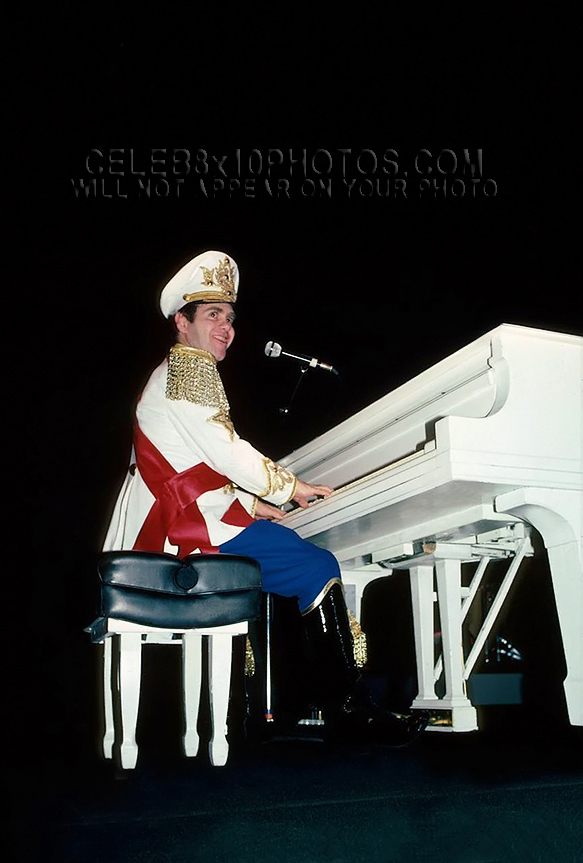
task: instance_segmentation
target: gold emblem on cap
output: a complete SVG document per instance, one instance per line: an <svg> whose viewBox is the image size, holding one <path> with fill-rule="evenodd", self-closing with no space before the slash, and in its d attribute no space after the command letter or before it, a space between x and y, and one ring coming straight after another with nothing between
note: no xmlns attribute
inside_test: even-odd
<svg viewBox="0 0 583 863"><path fill-rule="evenodd" d="M218 300L222 299L226 302L234 302L236 294L235 289L233 268L228 256L214 268L208 268L201 266L203 277L202 288L210 288L215 290L200 291L186 294L182 297L187 303L198 299L213 299Z"/></svg>

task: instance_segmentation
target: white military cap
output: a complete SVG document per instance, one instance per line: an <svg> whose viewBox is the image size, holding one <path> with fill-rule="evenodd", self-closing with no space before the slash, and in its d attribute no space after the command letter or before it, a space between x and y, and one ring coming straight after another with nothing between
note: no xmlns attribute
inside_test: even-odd
<svg viewBox="0 0 583 863"><path fill-rule="evenodd" d="M163 288L160 298L160 308L165 317L173 315L186 304L193 301L236 303L239 275L237 263L223 251L206 251L193 258L178 271Z"/></svg>

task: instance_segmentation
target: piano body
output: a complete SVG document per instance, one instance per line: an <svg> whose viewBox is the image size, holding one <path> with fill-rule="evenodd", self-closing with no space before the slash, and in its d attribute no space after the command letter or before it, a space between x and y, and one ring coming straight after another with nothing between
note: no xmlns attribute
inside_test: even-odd
<svg viewBox="0 0 583 863"><path fill-rule="evenodd" d="M468 697L466 683L492 629L522 560L533 553L530 537L533 528L539 531L547 551L567 667L564 689L571 724L583 726L582 407L583 338L514 325L504 323L279 461L308 482L327 484L336 489L330 497L289 513L284 523L315 544L329 549L338 557L346 583L357 585L357 615L363 590L370 581L402 568L410 571L418 693L411 707L429 710L435 718L434 730L467 731L477 728L477 714ZM462 624L492 559L509 561L506 574L469 652L463 657ZM441 655L436 654L434 642L434 602L438 603L441 637ZM470 586L461 587L461 563L475 563ZM443 673L440 697L435 685Z"/></svg>

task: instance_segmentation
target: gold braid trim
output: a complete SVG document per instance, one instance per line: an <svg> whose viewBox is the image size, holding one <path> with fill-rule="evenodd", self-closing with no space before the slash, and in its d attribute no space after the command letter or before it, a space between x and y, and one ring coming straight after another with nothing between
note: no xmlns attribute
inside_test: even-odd
<svg viewBox="0 0 583 863"><path fill-rule="evenodd" d="M171 400L185 400L204 407L218 408L217 412L207 420L221 425L226 428L232 440L234 436L234 429L230 416L230 408L216 364L216 360L213 355L203 350L178 344L171 348L168 358L168 369L166 387L166 397Z"/></svg>
<svg viewBox="0 0 583 863"><path fill-rule="evenodd" d="M340 584L344 596L344 586L340 578L336 576L330 579L319 593L314 599L310 605L301 611L301 616L305 616L319 606L327 594L334 584Z"/></svg>

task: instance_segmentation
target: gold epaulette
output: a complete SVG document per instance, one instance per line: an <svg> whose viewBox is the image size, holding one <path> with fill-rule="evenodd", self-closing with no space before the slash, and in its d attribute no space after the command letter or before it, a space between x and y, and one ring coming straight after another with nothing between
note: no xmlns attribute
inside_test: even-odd
<svg viewBox="0 0 583 863"><path fill-rule="evenodd" d="M230 417L230 408L216 364L215 356L203 350L177 344L171 348L168 358L168 369L166 387L166 397L171 400L185 400L201 406L220 409L207 421L217 423L226 427L232 438L235 432Z"/></svg>

